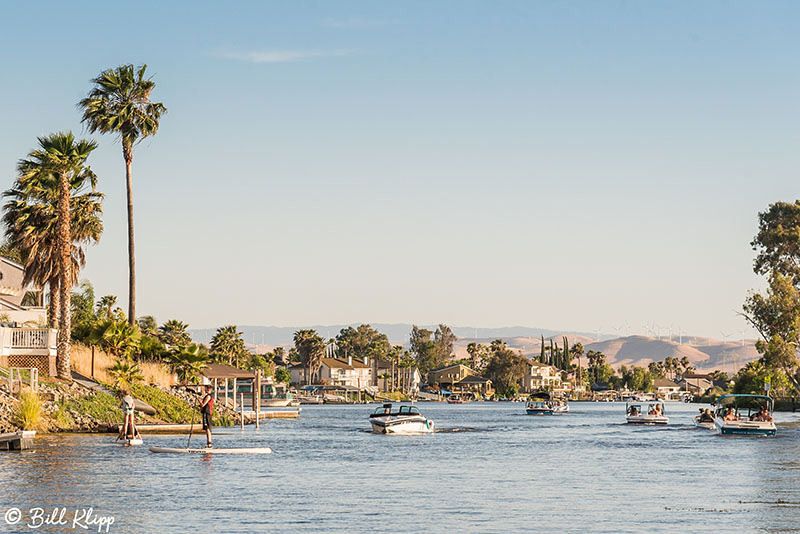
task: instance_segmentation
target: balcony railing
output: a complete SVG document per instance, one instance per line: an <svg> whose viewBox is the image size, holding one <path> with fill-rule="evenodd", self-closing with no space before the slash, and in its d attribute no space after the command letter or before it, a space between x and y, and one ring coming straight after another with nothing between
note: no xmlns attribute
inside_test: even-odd
<svg viewBox="0 0 800 534"><path fill-rule="evenodd" d="M50 331L47 329L24 329L14 328L12 331L12 348L21 348L25 349L32 348L48 348L49 335Z"/></svg>

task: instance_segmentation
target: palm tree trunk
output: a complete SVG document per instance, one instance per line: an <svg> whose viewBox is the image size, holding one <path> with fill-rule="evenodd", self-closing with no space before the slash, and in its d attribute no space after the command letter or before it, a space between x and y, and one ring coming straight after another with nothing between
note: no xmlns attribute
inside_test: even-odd
<svg viewBox="0 0 800 534"><path fill-rule="evenodd" d="M59 302L60 298L59 281L57 272L50 280L48 283L50 294L50 299L48 307L48 323L51 328L58 328Z"/></svg>
<svg viewBox="0 0 800 534"><path fill-rule="evenodd" d="M126 151L123 146L123 150L126 162L127 209L128 221L128 238L129 260L129 298L128 321L131 326L136 325L135 296L135 266L134 243L134 226L133 209L132 186L132 171L131 167L132 161L132 152L130 148Z"/></svg>
<svg viewBox="0 0 800 534"><path fill-rule="evenodd" d="M67 173L60 173L58 211L57 232L60 266L59 291L60 295L59 304L60 309L59 318L59 330L57 336L57 373L59 378L71 381L70 358L71 317L70 302L71 276L71 262L70 204L70 186Z"/></svg>

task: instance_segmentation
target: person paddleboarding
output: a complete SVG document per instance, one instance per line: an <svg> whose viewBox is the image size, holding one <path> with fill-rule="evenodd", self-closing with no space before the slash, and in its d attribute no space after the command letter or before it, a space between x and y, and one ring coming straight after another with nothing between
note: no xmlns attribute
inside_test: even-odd
<svg viewBox="0 0 800 534"><path fill-rule="evenodd" d="M122 408L124 415L124 421L117 439L119 441L127 441L126 445L129 445L131 440L141 439L135 426L134 421L134 414L135 402L129 390L125 389L119 391L119 393L121 400L120 408Z"/></svg>
<svg viewBox="0 0 800 534"><path fill-rule="evenodd" d="M213 448L212 439L212 423L213 405L214 401L210 385L206 385L204 388L205 394L202 399L200 405L202 417L202 427L206 433L207 443L206 448Z"/></svg>

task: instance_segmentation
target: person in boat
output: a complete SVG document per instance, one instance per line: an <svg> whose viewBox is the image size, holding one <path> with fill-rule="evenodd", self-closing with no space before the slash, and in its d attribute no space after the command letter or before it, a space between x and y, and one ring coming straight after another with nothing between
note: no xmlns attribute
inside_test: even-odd
<svg viewBox="0 0 800 534"><path fill-rule="evenodd" d="M700 409L700 414L699 418L700 422L713 422L714 420L713 416L710 411L711 410L707 408L706 410Z"/></svg>
<svg viewBox="0 0 800 534"><path fill-rule="evenodd" d="M657 410L657 406L659 405L650 405L650 408L648 412L648 415L658 415Z"/></svg>
<svg viewBox="0 0 800 534"><path fill-rule="evenodd" d="M659 416L663 416L661 404L656 404L654 410L654 415Z"/></svg>
<svg viewBox="0 0 800 534"><path fill-rule="evenodd" d="M640 415L636 406L632 406L630 409L629 415L631 416L635 416Z"/></svg>
<svg viewBox="0 0 800 534"><path fill-rule="evenodd" d="M749 419L753 421L770 422L774 422L772 416L770 416L765 407L760 407L758 412Z"/></svg>
<svg viewBox="0 0 800 534"><path fill-rule="evenodd" d="M201 400L200 406L202 417L202 427L206 434L207 442L206 448L213 448L212 439L212 425L213 405L214 401L213 396L211 393L211 386L207 385L205 387L205 394Z"/></svg>
<svg viewBox="0 0 800 534"><path fill-rule="evenodd" d="M734 408L729 408L726 414L723 419L725 421L738 421L739 417L737 416Z"/></svg>

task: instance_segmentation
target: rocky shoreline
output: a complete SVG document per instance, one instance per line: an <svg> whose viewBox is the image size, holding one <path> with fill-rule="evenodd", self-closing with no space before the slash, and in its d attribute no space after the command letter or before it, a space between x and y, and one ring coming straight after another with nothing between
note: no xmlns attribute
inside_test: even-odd
<svg viewBox="0 0 800 534"><path fill-rule="evenodd" d="M56 432L106 433L115 431L124 418L119 407L119 399L105 391L88 387L79 383L49 379L40 382L37 393L41 402L41 424L35 429L42 433ZM193 415L197 415L193 422L199 422L200 418L196 411L196 405L199 398L197 394L178 388L164 388L156 386L136 386L136 391L143 394L133 396L138 398L146 396L143 400L156 409L156 415L147 415L137 411L135 417L136 423L141 424L190 423ZM0 433L21 430L14 417L14 406L19 402L0 389ZM215 405L215 420L237 422L239 413L224 406Z"/></svg>

